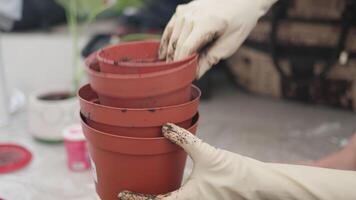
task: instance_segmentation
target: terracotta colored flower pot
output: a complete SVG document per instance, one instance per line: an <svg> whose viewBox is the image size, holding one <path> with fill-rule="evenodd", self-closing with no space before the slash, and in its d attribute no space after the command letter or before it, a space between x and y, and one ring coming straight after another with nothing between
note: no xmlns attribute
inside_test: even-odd
<svg viewBox="0 0 356 200"><path fill-rule="evenodd" d="M136 108L147 108L158 107L181 104L190 100L191 94L191 84L195 77L197 66L197 59L193 59L181 66L167 70L156 72L140 74L128 74L124 75L118 74L111 74L98 72L94 70L97 66L98 63L89 59L87 62L87 70L91 87L97 92L101 104L115 107Z"/></svg>
<svg viewBox="0 0 356 200"><path fill-rule="evenodd" d="M98 102L97 95L88 84L79 90L78 94L80 101L81 113L88 119L87 121L90 126L98 130L112 134L124 136L137 137L156 137L161 136L161 127L164 123L169 122L176 123L176 124L185 128L189 128L191 124L191 119L197 112L201 91L196 87L192 85L192 92L190 101L183 104L171 106L152 108L133 109L131 108L118 108L101 105Z"/></svg>
<svg viewBox="0 0 356 200"><path fill-rule="evenodd" d="M87 125L83 116L82 126L89 145L89 151L91 156L93 173L97 191L102 200L116 200L118 193L124 190L129 190L149 194L160 194L174 191L180 187L187 155L183 150L166 139L162 137L154 138L138 138L118 136L105 133L94 129ZM196 132L198 117L197 115L194 125L187 129L193 133Z"/></svg>
<svg viewBox="0 0 356 200"><path fill-rule="evenodd" d="M182 60L178 61L171 62L161 61L158 60L158 54L160 42L158 41L153 40L149 41L128 42L110 46L100 50L96 55L96 57L98 60L100 71L105 73L122 74L140 74L165 70L180 66L194 59L197 59L197 54L192 55Z"/></svg>

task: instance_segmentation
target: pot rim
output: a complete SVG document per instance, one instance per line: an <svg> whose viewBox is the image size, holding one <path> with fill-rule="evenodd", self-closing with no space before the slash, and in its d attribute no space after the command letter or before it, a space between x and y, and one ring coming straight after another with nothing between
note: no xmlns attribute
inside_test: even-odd
<svg viewBox="0 0 356 200"><path fill-rule="evenodd" d="M78 92L78 96L81 107L81 113L87 118L89 118L93 121L108 125L118 126L125 127L150 127L159 126L163 121L168 120L172 122L177 123L187 120L193 117L198 109L200 100L201 92L198 87L191 85L192 91L192 95L191 100L181 104L167 106L144 108L126 108L114 107L100 104L93 101L97 98L97 94L88 84L82 87ZM115 118L115 119L105 117L107 116L111 116ZM161 117L164 115L166 117ZM175 114L171 113L175 112Z"/></svg>
<svg viewBox="0 0 356 200"><path fill-rule="evenodd" d="M79 99L93 106L106 109L115 110L122 112L131 111L149 111L153 109L158 110L169 109L186 106L187 105L195 103L200 100L201 94L201 90L196 86L192 84L191 86L193 89L193 90L197 92L197 94L194 98L194 99L184 103L180 104L173 105L167 106L156 107L144 108L125 108L109 106L96 103L93 102L84 98L80 93L85 89L89 87L90 87L91 90L97 94L92 88L90 85L91 84L87 84L83 86L78 90L78 95Z"/></svg>
<svg viewBox="0 0 356 200"><path fill-rule="evenodd" d="M182 64L181 66L170 69L167 69L160 71L146 73L134 74L119 74L107 73L99 72L91 68L93 62L93 60L91 64L89 61L84 62L86 63L86 68L85 66L86 71L89 75L99 77L97 78L114 79L121 79L125 80L126 79L138 79L151 78L159 76L163 76L169 74L179 71L191 66L194 62L197 62L198 56L199 55L194 55L194 58L187 62ZM87 60L89 57L85 59Z"/></svg>
<svg viewBox="0 0 356 200"><path fill-rule="evenodd" d="M107 133L104 132L91 127L92 126L89 126L85 120L86 120L85 116L80 113L81 121L86 127L94 131L95 132L99 133L108 137L124 139L138 141L156 141L165 140L170 141L163 136L159 137L150 137L146 138L142 137L135 137L123 136ZM198 123L200 116L199 112L197 112L195 116L192 118L194 118L191 126L187 129L185 130L191 130L198 125Z"/></svg>
<svg viewBox="0 0 356 200"><path fill-rule="evenodd" d="M115 63L113 60L104 58L101 54L109 49L115 48L119 45L127 45L136 44L140 43L144 45L144 44L151 43L149 44L156 43L160 43L160 40L155 40L153 39L151 40L127 42L126 42L119 44L110 45L100 49L96 54L96 58L98 61L103 63L106 64L114 65L120 67L117 65L124 65L124 67L136 67L134 66L140 67L144 67L150 65L152 65L152 63L136 63L124 61L119 62ZM169 63L171 64L179 63L183 63L187 62L197 56L197 53L195 53L183 59L177 61L173 61ZM165 65L168 63L165 61L159 61L154 64L155 67L160 67Z"/></svg>

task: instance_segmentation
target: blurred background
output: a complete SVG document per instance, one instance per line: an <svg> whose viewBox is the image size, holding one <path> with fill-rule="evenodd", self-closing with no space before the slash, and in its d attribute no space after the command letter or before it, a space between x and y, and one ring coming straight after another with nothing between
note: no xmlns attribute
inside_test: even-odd
<svg viewBox="0 0 356 200"><path fill-rule="evenodd" d="M356 7L354 1L342 0L280 0L258 24L241 48L230 58L219 63L202 78L196 82L203 92L203 101L200 107L201 117L198 134L203 139L213 145L264 161L270 161L294 163L306 160L312 160L335 151L345 145L356 128L354 111L356 107ZM96 199L94 187L90 171L74 172L67 168L67 160L61 131L64 127L77 123L78 104L75 96L70 103L48 105L43 95L65 90L69 96L82 84L87 83L83 67L83 59L95 51L107 45L128 41L159 38L177 5L190 2L186 0L0 0L0 124L5 125L0 128L0 144L15 143L27 148L32 153L32 160L26 168L12 173L0 174L0 199ZM187 173L192 168L189 163ZM60 101L62 96L54 100Z"/></svg>

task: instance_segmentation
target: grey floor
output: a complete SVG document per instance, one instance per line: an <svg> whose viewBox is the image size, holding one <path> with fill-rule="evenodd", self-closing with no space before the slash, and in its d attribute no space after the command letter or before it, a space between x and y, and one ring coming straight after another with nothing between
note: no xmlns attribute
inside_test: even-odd
<svg viewBox="0 0 356 200"><path fill-rule="evenodd" d="M336 150L345 144L354 131L356 126L354 122L356 118L355 113L319 106L309 105L257 96L240 91L226 83L215 84L213 100L207 102L203 102L200 107L201 117L199 136L208 142L216 146L251 157L265 161L297 162L301 160L310 159L315 159Z"/></svg>
<svg viewBox="0 0 356 200"><path fill-rule="evenodd" d="M238 90L224 80L218 80L214 87L212 100L201 102L200 110L201 116L198 134L203 140L215 146L258 159L265 161L287 162L314 159L339 149L348 139L356 127L355 121L356 117L354 113L335 109L283 101L252 95ZM0 198L14 200L41 199L73 199L77 200L86 199L96 199L92 180L90 172L78 173L70 172L67 168L64 148L62 144L52 145L39 143L33 140L27 129L27 123L26 108L13 116L10 125L0 129L0 144L9 142L22 144L32 151L34 158L28 167L18 172L6 175L0 175ZM69 40L65 36L36 34L24 35L3 35L2 40L3 55L5 62L7 79L11 88L20 88L27 94L49 83L64 84L68 83L70 71L68 57L70 46ZM191 170L191 162L187 168ZM47 74L42 77L38 74Z"/></svg>

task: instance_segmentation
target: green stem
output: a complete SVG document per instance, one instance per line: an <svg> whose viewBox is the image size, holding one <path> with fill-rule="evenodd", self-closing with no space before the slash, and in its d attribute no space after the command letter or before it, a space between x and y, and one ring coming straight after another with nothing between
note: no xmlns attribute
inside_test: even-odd
<svg viewBox="0 0 356 200"><path fill-rule="evenodd" d="M68 16L67 15L68 19L69 27L72 38L73 58L72 62L73 72L73 82L74 86L73 90L74 94L78 90L81 78L80 54L79 45L78 43L79 39L78 19L77 6L77 1L75 0L70 0Z"/></svg>

